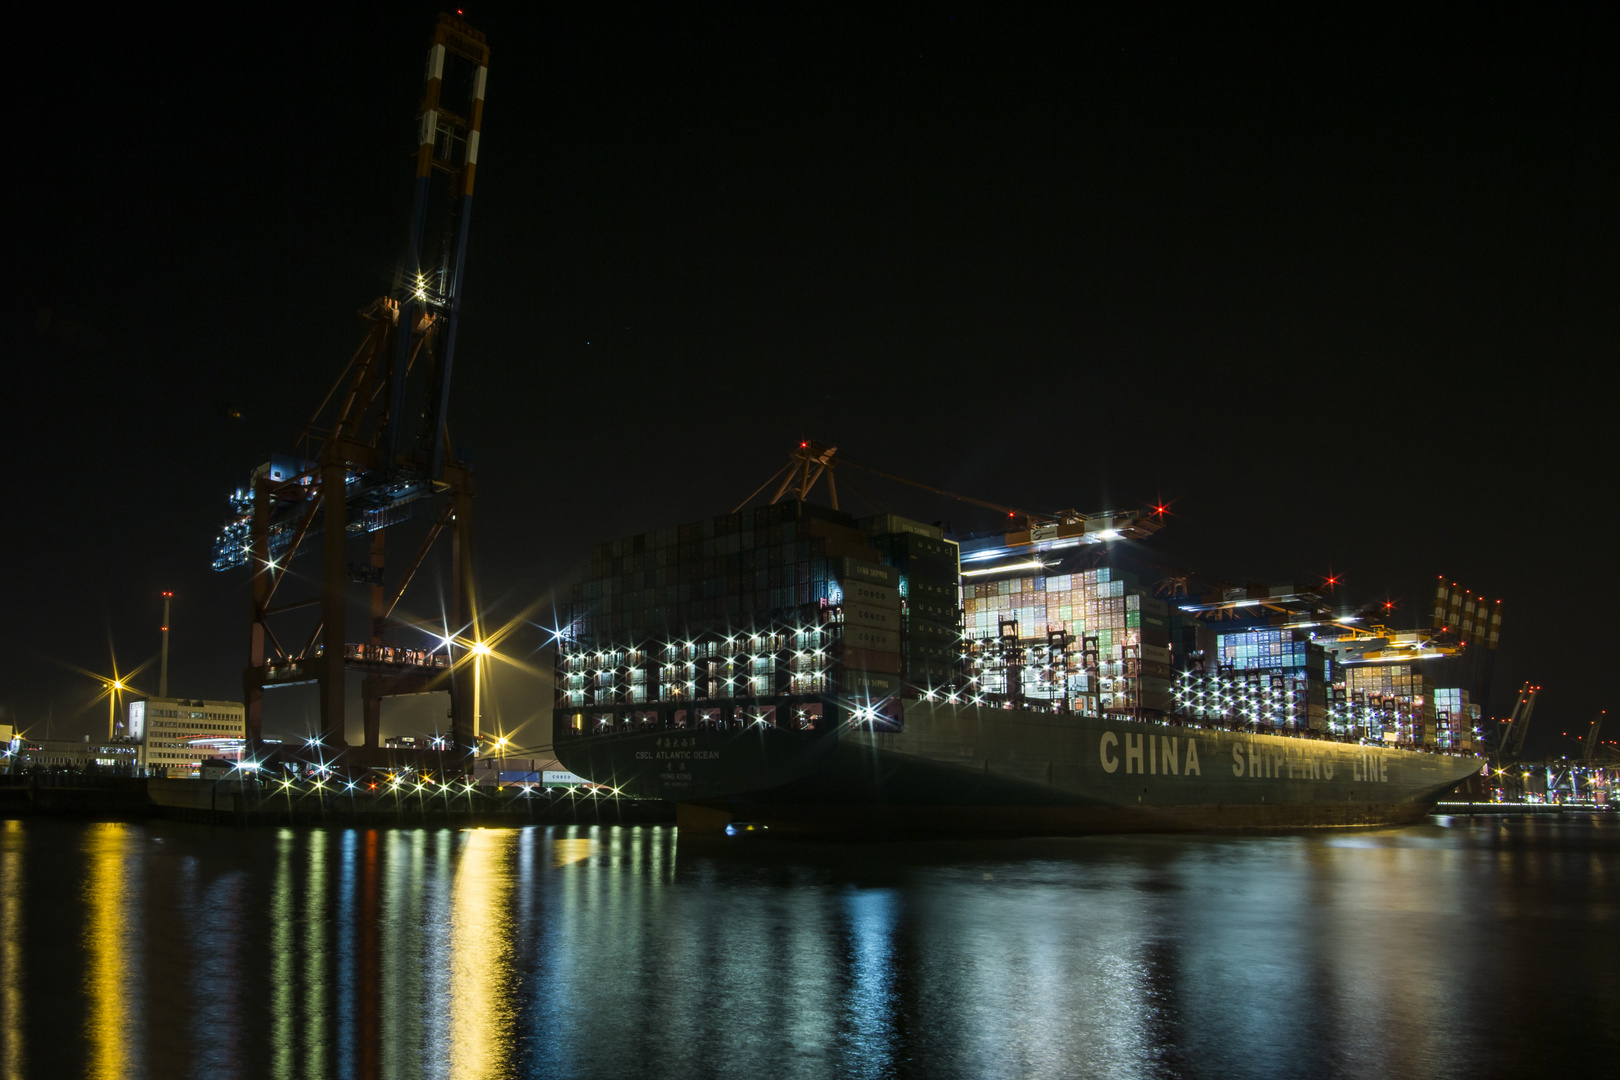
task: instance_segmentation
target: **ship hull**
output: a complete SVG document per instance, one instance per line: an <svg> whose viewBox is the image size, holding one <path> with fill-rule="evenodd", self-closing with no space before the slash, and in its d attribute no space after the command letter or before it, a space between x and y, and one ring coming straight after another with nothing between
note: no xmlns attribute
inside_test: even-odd
<svg viewBox="0 0 1620 1080"><path fill-rule="evenodd" d="M880 732L849 726L830 732L798 732L767 728L634 731L594 735L557 734L556 750L565 767L632 795L677 801L683 828L719 832L730 820L757 822L782 833L814 835L1068 835L1109 832L1281 829L1368 826L1414 821L1480 766L1478 759L1313 739L907 700L902 731Z"/></svg>

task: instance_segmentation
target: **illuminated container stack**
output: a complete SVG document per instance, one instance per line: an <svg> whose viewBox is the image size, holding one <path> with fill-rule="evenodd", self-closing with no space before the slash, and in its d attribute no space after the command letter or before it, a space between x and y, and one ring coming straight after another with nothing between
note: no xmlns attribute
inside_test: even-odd
<svg viewBox="0 0 1620 1080"><path fill-rule="evenodd" d="M1172 620L1175 715L1194 723L1275 732L1352 734L1353 720L1344 684L1345 668L1329 641L1318 641L1313 635L1322 599L1311 588L1292 583L1272 584L1253 582L1244 587L1224 586L1207 594L1176 601L1178 609Z"/></svg>
<svg viewBox="0 0 1620 1080"><path fill-rule="evenodd" d="M1254 628L1236 633L1217 634L1217 666L1246 674L1258 673L1265 686L1267 700L1275 706L1266 719L1271 727L1327 731L1330 688L1334 672L1325 648L1312 642L1308 630L1293 628Z"/></svg>
<svg viewBox="0 0 1620 1080"><path fill-rule="evenodd" d="M1194 722L1265 731L1291 732L1341 730L1335 723L1330 690L1305 672L1283 673L1279 671L1219 669L1213 672L1184 668L1176 678L1174 693L1176 715Z"/></svg>
<svg viewBox="0 0 1620 1080"><path fill-rule="evenodd" d="M1062 574L1010 577L964 586L965 632L975 683L982 694L1089 715L1111 712L1167 712L1173 709L1168 606L1143 592L1133 575L1103 567Z"/></svg>
<svg viewBox="0 0 1620 1080"><path fill-rule="evenodd" d="M1217 660L1220 665L1240 670L1322 671L1327 658L1325 649L1312 643L1308 630L1284 628L1249 628L1238 632L1217 634Z"/></svg>
<svg viewBox="0 0 1620 1080"><path fill-rule="evenodd" d="M1462 688L1435 688L1434 693L1434 708L1437 724L1437 744L1441 749L1467 751L1473 750L1481 715L1480 707L1470 701L1469 691Z"/></svg>
<svg viewBox="0 0 1620 1080"><path fill-rule="evenodd" d="M899 724L905 657L901 593L909 578L903 568L883 565L887 533L870 538L848 514L807 503L788 502L599 544L593 549L589 575L573 589L557 657L557 709L568 711L575 729L596 731L765 724L808 729L839 721L839 709L860 708L875 727Z"/></svg>
<svg viewBox="0 0 1620 1080"><path fill-rule="evenodd" d="M1194 653L1183 666L1175 684L1176 714L1196 721L1287 731L1326 731L1332 729L1332 687L1337 667L1322 646L1312 643L1307 629L1252 626L1213 635L1213 648L1202 649L1202 664Z"/></svg>
<svg viewBox="0 0 1620 1080"><path fill-rule="evenodd" d="M1438 744L1434 681L1418 667L1410 664L1348 665L1345 682L1349 704L1357 719L1357 726L1367 728L1372 737L1377 738L1381 727L1385 741L1433 746Z"/></svg>

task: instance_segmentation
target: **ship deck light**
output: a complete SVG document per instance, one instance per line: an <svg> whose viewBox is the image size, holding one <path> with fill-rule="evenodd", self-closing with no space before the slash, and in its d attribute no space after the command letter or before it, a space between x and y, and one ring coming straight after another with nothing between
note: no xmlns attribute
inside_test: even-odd
<svg viewBox="0 0 1620 1080"><path fill-rule="evenodd" d="M1024 561L962 571L961 577L970 577L1029 569L1045 569L1045 564L1038 558Z"/></svg>

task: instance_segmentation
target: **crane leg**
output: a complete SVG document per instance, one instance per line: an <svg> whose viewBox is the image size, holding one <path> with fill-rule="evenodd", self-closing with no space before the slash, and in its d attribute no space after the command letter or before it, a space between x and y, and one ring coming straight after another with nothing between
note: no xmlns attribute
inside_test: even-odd
<svg viewBox="0 0 1620 1080"><path fill-rule="evenodd" d="M330 459L322 466L322 486L329 496L324 499L323 551L322 635L323 647L321 655L313 660L320 689L321 739L327 746L334 749L346 746L345 690L345 641L347 566L345 560L346 518L344 497L330 497L345 490L346 470L344 461Z"/></svg>
<svg viewBox="0 0 1620 1080"><path fill-rule="evenodd" d="M385 607L388 600L382 577L386 559L386 529L379 529L371 535L370 566L373 577L370 586L370 643L374 646L383 646L386 616ZM378 748L380 739L380 680L369 677L362 681L363 721L363 744L368 749Z"/></svg>
<svg viewBox="0 0 1620 1080"><path fill-rule="evenodd" d="M452 537L452 579L450 617L453 633L478 639L479 627L467 627L467 611L473 607L471 561L471 492L457 492L452 497L455 502L455 516ZM456 767L470 772L476 750L477 733L476 718L472 715L474 673L464 649L460 661L453 657L450 672L452 747L457 756Z"/></svg>

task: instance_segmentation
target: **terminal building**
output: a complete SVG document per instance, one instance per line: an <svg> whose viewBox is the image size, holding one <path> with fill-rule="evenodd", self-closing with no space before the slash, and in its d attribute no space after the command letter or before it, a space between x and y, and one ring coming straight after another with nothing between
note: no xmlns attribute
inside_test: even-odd
<svg viewBox="0 0 1620 1080"><path fill-rule="evenodd" d="M132 702L129 707L127 732L140 748L139 766L150 776L186 777L199 775L205 758L220 756L220 748L239 744L245 735L245 710L242 702L176 698L152 698L145 701Z"/></svg>
<svg viewBox="0 0 1620 1080"><path fill-rule="evenodd" d="M101 740L93 741L87 736L79 740L61 739L35 739L14 736L9 742L6 763L10 772L18 773L38 770L49 771L97 772L131 775L137 771L138 745L129 742Z"/></svg>

